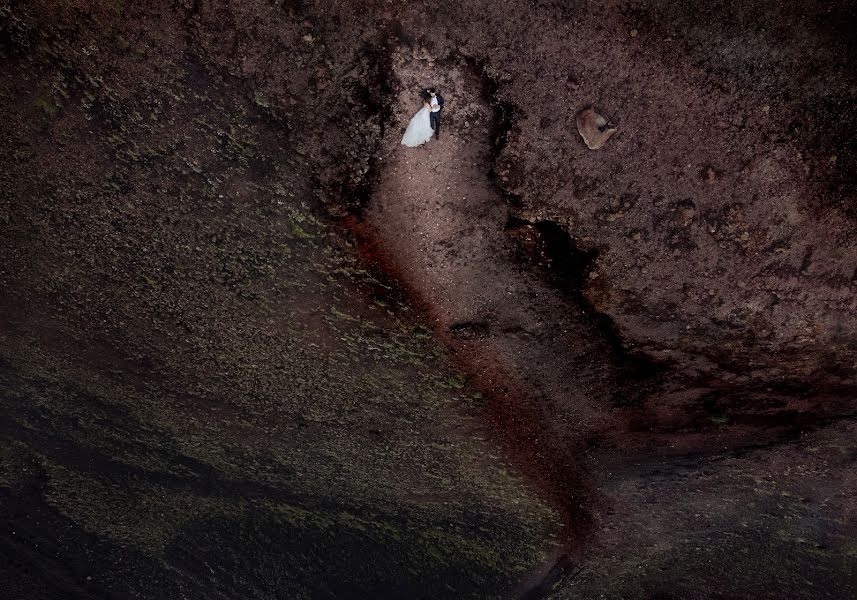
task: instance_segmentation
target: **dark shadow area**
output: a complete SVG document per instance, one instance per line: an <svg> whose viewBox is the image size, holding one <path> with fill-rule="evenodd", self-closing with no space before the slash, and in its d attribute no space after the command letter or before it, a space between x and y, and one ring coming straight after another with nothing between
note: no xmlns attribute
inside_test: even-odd
<svg viewBox="0 0 857 600"><path fill-rule="evenodd" d="M661 376L665 374L667 366L641 352L635 351L624 343L615 324L609 316L597 310L585 293L599 255L598 248L581 248L564 228L554 221L540 221L531 223L510 215L505 231L516 240L522 259L535 266L548 281L584 313L604 342L608 360L615 363L619 370L619 386L621 391L613 396L613 403L618 406L638 406L648 395L656 390Z"/></svg>

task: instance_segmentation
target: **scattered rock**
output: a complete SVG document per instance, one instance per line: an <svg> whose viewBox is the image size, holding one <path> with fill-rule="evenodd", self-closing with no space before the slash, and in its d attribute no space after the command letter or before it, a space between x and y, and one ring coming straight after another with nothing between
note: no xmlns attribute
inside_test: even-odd
<svg viewBox="0 0 857 600"><path fill-rule="evenodd" d="M602 147L606 142L615 132L617 128L614 124L610 123L608 119L591 108L587 108L578 113L576 120L578 130L588 148L592 150L596 150Z"/></svg>

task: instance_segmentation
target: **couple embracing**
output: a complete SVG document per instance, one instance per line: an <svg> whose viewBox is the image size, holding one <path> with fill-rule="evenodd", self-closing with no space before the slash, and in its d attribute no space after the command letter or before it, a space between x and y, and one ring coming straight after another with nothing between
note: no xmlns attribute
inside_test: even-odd
<svg viewBox="0 0 857 600"><path fill-rule="evenodd" d="M439 141L440 119L444 103L443 97L436 93L435 88L429 88L420 93L423 100L423 106L410 121L401 141L404 146L414 147L429 141L433 134Z"/></svg>

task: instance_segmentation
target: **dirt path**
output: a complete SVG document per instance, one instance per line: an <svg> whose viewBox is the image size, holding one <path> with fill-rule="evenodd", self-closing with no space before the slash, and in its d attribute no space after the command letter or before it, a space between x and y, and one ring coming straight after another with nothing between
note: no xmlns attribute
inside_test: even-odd
<svg viewBox="0 0 857 600"><path fill-rule="evenodd" d="M410 54L395 56L396 76L402 84L396 111L401 127L390 130L383 153L381 175L362 225L392 265L386 265L427 309L438 333L448 342L474 377L475 385L490 392L490 417L528 473L539 481L569 519L569 535L579 538L589 529L591 496L577 449L586 433L611 428L604 406L605 382L613 379L600 336L585 314L554 289L529 272L516 255L516 243L505 230L508 219L507 205L490 178L492 112L482 98L479 77L460 68L439 68ZM400 145L402 130L419 106L418 89L435 84L444 96L447 108L442 119L441 139L412 150Z"/></svg>

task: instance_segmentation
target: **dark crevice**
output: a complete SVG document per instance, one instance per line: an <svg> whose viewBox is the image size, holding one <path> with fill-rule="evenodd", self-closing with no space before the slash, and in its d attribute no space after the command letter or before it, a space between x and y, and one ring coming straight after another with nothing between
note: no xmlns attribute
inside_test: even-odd
<svg viewBox="0 0 857 600"><path fill-rule="evenodd" d="M621 376L619 383L623 390L614 396L614 403L621 405L640 404L647 394L653 391L666 366L641 352L632 350L623 342L616 325L609 316L599 311L584 292L599 254L597 247L588 249L578 246L570 234L558 223L548 220L531 223L513 215L513 211L522 205L522 199L516 194L511 192L498 171L498 163L510 141L517 120L521 114L520 108L504 98L502 82L488 72L486 60L474 58L454 51L446 61L466 64L480 76L482 98L493 110L491 129L491 169L488 175L511 210L505 230L522 242L521 237L516 235L525 225L533 228L531 239L523 244L524 254L528 260L539 265L546 279L586 315L603 339L608 360L616 364Z"/></svg>
<svg viewBox="0 0 857 600"><path fill-rule="evenodd" d="M609 360L617 365L621 376L620 385L624 390L614 396L614 404L627 405L639 404L656 386L658 380L665 370L665 365L640 352L629 348L623 341L616 325L609 316L599 311L584 293L600 251L596 248L581 248L562 226L554 221L544 220L531 223L515 216L511 212L505 229L521 242L514 232L525 226L532 226L533 239L524 244L524 254L539 265L548 281L584 313L603 338ZM522 204L521 198L508 190L497 170L499 160L508 145L521 111L518 106L503 98L503 82L489 74L486 59L477 59L458 53L452 53L448 61L466 64L480 76L482 98L493 110L491 129L491 169L488 175L512 211Z"/></svg>
<svg viewBox="0 0 857 600"><path fill-rule="evenodd" d="M379 135L371 141L373 147L361 150L361 154L369 155L368 170L356 179L345 178L329 187L339 191L330 195L335 206L331 206L332 212L352 216L360 219L363 211L370 201L374 189L380 177L378 164L379 154L378 150L383 142L387 129L393 122L392 99L395 93L396 81L393 76L392 59L394 47L401 42L402 30L401 25L394 22L378 33L374 42L367 45L355 55L370 62L360 82L351 92L362 112L361 118L367 121L375 121L379 127Z"/></svg>
<svg viewBox="0 0 857 600"><path fill-rule="evenodd" d="M552 591L562 584L566 584L575 578L578 574L582 567L577 564L567 555L562 555L554 564L542 580L519 596L519 600L537 600L550 597Z"/></svg>
<svg viewBox="0 0 857 600"><path fill-rule="evenodd" d="M289 12L293 16L302 12L305 8L310 6L314 3L313 0L281 0L280 5L281 10Z"/></svg>
<svg viewBox="0 0 857 600"><path fill-rule="evenodd" d="M493 103L494 115L492 127L492 162L496 161L508 145L509 139L513 124L518 113L518 107L511 102L504 100Z"/></svg>
<svg viewBox="0 0 857 600"><path fill-rule="evenodd" d="M30 19L29 8L22 6L15 6L15 13L8 7L0 7L0 58L6 59L11 58L19 58L27 54L37 43L37 32L36 27L26 20Z"/></svg>
<svg viewBox="0 0 857 600"><path fill-rule="evenodd" d="M617 389L612 402L618 406L641 406L645 399L662 388L667 378L669 366L630 346L622 337L614 321L596 307L591 298L598 296L599 278L593 278L599 253L598 248L582 248L562 226L552 220L530 222L510 216L506 230L517 240L521 256L543 272L543 277L566 296L570 302L584 313L605 345L605 359L615 364ZM855 385L825 386L792 381L749 383L725 387L723 381L716 377L711 379L698 379L694 385L713 388L698 406L687 407L695 415L690 423L696 431L715 431L726 426L750 427L759 430L781 430L780 438L785 439L853 415L855 411L831 399L836 398L853 398ZM792 399L814 405L812 411L806 406L791 407ZM721 369L739 372L743 366L722 364ZM809 264L810 251L804 259L804 264ZM810 398L826 398L810 402ZM851 376L848 370L842 376Z"/></svg>
<svg viewBox="0 0 857 600"><path fill-rule="evenodd" d="M533 224L539 238L539 244L546 259L553 283L560 289L579 300L579 296L595 265L600 251L596 248L586 249L579 247L567 232L558 224L552 221L539 221Z"/></svg>
<svg viewBox="0 0 857 600"><path fill-rule="evenodd" d="M186 48L189 49L193 48L195 44L195 36L192 29L192 21L198 17L200 12L200 0L192 0L189 7L187 7L184 17L185 40Z"/></svg>
<svg viewBox="0 0 857 600"><path fill-rule="evenodd" d="M517 241L521 256L542 272L544 278L586 316L604 343L607 359L614 363L618 370L620 392L614 396L614 403L620 405L633 405L641 403L646 394L654 390L661 375L665 372L666 366L641 352L632 350L623 340L616 325L609 316L599 311L587 295L587 286L593 286L590 282L600 252L599 248L584 248L578 245L572 236L560 225L554 221L544 220L532 223L510 215L506 228L507 232Z"/></svg>
<svg viewBox="0 0 857 600"><path fill-rule="evenodd" d="M855 393L854 386L827 392L792 386L785 386L779 389L774 386L743 386L737 389L714 389L702 396L693 417L699 428L738 427L751 428L759 433L776 432L776 444L796 439L808 432L823 428L843 420L853 419L856 413L852 400Z"/></svg>
<svg viewBox="0 0 857 600"><path fill-rule="evenodd" d="M519 196L511 192L501 183L497 168L498 161L509 143L515 123L521 114L520 108L504 96L503 83L489 72L487 59L473 57L453 50L441 63L447 65L466 65L473 73L477 74L480 84L480 93L481 99L493 112L489 128L490 146L490 165L489 178L494 182L497 189L506 202L508 206L517 207L521 205L521 200Z"/></svg>

